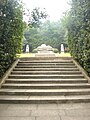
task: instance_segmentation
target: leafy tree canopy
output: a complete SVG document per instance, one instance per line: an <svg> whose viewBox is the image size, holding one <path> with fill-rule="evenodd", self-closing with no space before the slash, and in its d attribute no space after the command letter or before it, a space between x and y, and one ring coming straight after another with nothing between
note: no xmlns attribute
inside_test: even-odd
<svg viewBox="0 0 90 120"><path fill-rule="evenodd" d="M47 20L47 21L40 25L39 28L33 27L34 28L29 27L26 31L25 29L25 34L26 42L30 44L30 46L31 44L33 49L37 47L42 44L44 44L51 45L51 46L60 50L60 44L62 43L66 43L67 45L66 35L67 37L66 32L67 31L65 27L63 27L63 25L61 21L61 20L57 22L51 22Z"/></svg>
<svg viewBox="0 0 90 120"><path fill-rule="evenodd" d="M29 26L32 27L39 27L41 24L43 19L46 19L48 15L46 12L45 8L41 10L39 7L38 8L34 8L30 14L29 15L29 19L28 23L29 21Z"/></svg>

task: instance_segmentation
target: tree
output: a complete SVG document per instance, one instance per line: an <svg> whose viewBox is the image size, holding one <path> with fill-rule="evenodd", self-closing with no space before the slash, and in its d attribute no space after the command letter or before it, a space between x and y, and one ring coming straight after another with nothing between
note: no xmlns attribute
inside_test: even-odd
<svg viewBox="0 0 90 120"><path fill-rule="evenodd" d="M90 11L90 1L88 0L72 0L72 8L70 12L69 22L68 27L68 37L69 45L71 52L72 56L81 64L88 73L90 73L90 38L89 40L90 36L90 13L89 15Z"/></svg>
<svg viewBox="0 0 90 120"><path fill-rule="evenodd" d="M0 75L1 77L4 72L4 71L8 69L8 68L14 60L16 56L16 53L20 53L21 51L22 46L23 30L23 20L22 22L23 14L23 8L21 2L20 4L20 0L0 0L0 73L1 73Z"/></svg>
<svg viewBox="0 0 90 120"><path fill-rule="evenodd" d="M67 43L65 39L66 29L62 24L61 21L55 22L45 21L47 22L45 22L42 24L41 25L39 28L30 28L26 31L25 32L25 38L27 39L28 43L32 45L33 49L37 47L42 44L44 44L51 45L51 46L60 50L60 44L63 43Z"/></svg>
<svg viewBox="0 0 90 120"><path fill-rule="evenodd" d="M47 18L48 15L47 14L45 8L42 10L39 8L34 8L31 13L29 21L29 26L32 27L39 27L40 26L42 22L41 23L42 20Z"/></svg>

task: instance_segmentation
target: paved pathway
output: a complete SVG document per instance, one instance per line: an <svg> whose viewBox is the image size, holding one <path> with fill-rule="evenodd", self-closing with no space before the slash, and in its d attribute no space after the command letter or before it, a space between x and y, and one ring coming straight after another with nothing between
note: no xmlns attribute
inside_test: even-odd
<svg viewBox="0 0 90 120"><path fill-rule="evenodd" d="M0 104L0 120L90 120L90 103L70 103L68 104Z"/></svg>

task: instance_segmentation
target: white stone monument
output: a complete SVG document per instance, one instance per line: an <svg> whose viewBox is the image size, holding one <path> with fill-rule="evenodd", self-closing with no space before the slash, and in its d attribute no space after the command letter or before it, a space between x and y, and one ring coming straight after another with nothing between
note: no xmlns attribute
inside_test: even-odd
<svg viewBox="0 0 90 120"><path fill-rule="evenodd" d="M26 51L25 49L26 53L29 53L29 45L27 43L26 47Z"/></svg>
<svg viewBox="0 0 90 120"><path fill-rule="evenodd" d="M46 44L42 44L42 45L36 48L36 50L39 52L35 54L35 56L44 57L50 57L55 56L55 52L54 54L53 49L52 47L48 45L48 47Z"/></svg>
<svg viewBox="0 0 90 120"><path fill-rule="evenodd" d="M61 53L64 53L65 52L64 47L63 43L62 45L61 43Z"/></svg>

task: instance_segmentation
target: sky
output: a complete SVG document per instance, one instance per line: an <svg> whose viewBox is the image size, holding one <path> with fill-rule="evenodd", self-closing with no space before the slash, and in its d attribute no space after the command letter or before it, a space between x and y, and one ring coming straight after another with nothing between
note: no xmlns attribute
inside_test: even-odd
<svg viewBox="0 0 90 120"><path fill-rule="evenodd" d="M62 16L64 12L70 9L70 5L68 4L70 0L22 0L25 5L28 9L30 9L31 12L35 7L39 7L43 9L44 8L45 8L47 13L49 16L49 20L54 21L58 21Z"/></svg>

